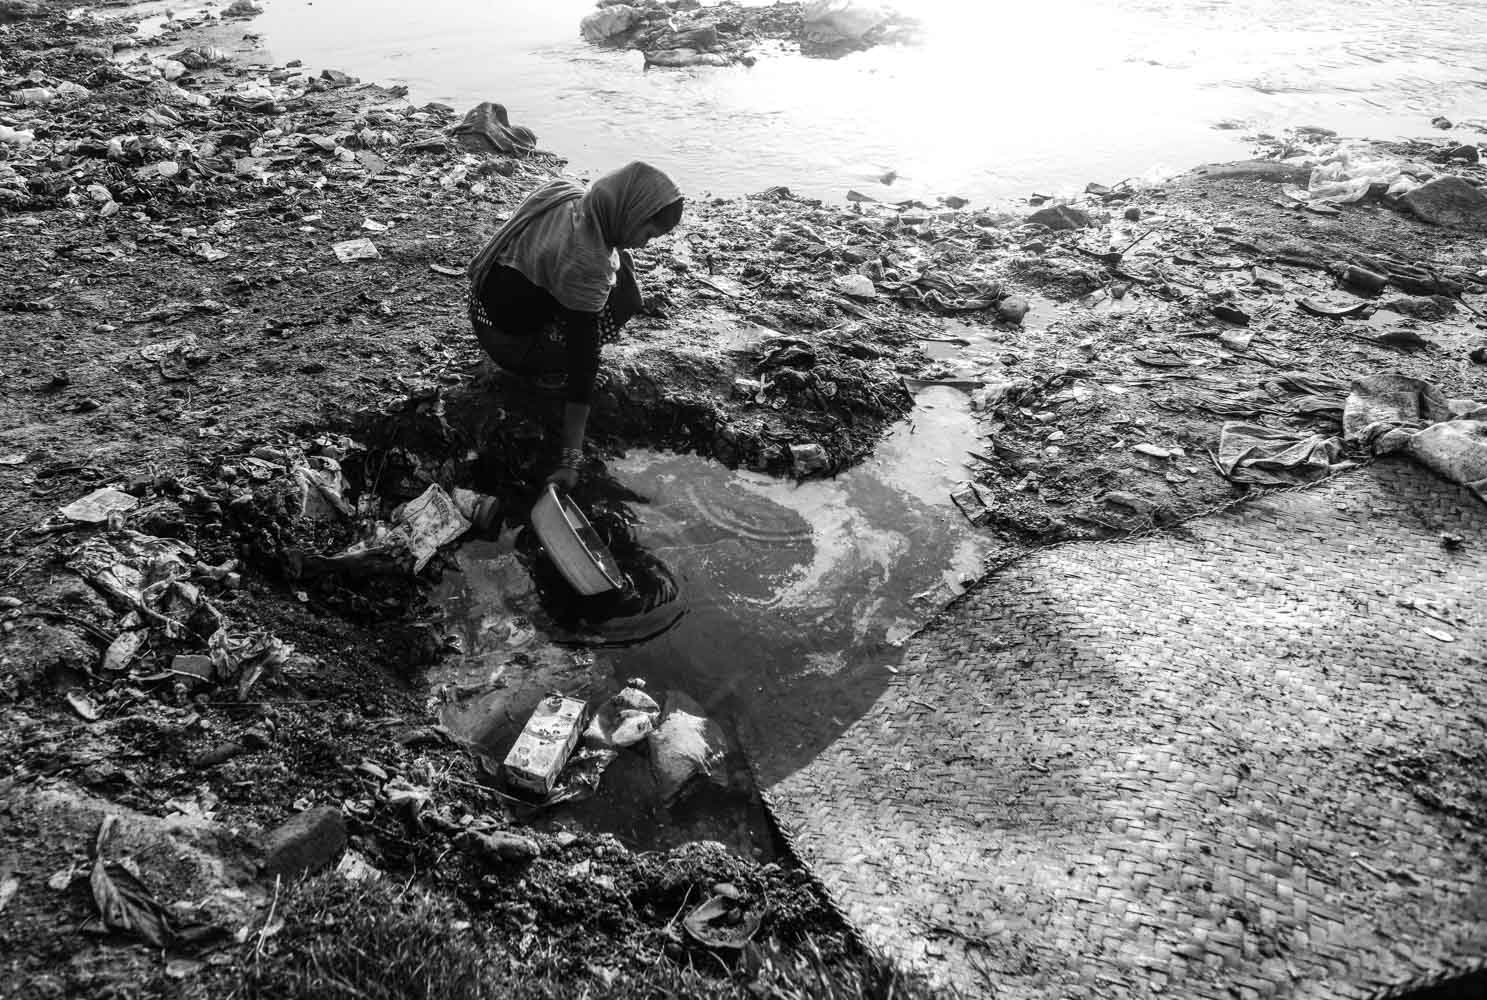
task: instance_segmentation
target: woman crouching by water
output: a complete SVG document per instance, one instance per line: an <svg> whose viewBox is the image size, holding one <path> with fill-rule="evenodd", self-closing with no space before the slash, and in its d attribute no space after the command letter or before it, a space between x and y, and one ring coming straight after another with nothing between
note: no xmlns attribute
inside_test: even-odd
<svg viewBox="0 0 1487 1000"><path fill-rule="evenodd" d="M578 482L586 423L602 345L616 340L623 325L642 308L642 297L627 249L640 248L679 225L684 201L678 188L663 172L643 162L633 162L595 180L587 190L568 180L554 180L532 192L474 259L468 269L470 318L480 344L502 370L566 393L559 463L547 480L569 490Z"/></svg>

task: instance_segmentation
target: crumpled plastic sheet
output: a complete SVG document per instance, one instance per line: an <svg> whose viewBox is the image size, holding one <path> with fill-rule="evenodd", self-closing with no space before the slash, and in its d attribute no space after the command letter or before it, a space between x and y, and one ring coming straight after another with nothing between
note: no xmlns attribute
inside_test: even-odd
<svg viewBox="0 0 1487 1000"><path fill-rule="evenodd" d="M1471 399L1449 399L1436 384L1392 372L1353 381L1344 409L1344 439L1348 445L1363 448L1376 455L1405 453L1449 481L1460 483L1487 503L1487 406Z"/></svg>
<svg viewBox="0 0 1487 1000"><path fill-rule="evenodd" d="M181 542L126 529L112 533L109 537L97 536L90 538L73 550L67 561L68 566L88 581L118 608L136 612L151 623L161 626L171 638L180 638L185 634L184 619L200 601L199 592L185 580L191 573L196 550Z"/></svg>
<svg viewBox="0 0 1487 1000"><path fill-rule="evenodd" d="M1357 465L1343 459L1342 442L1334 436L1306 434L1235 421L1223 424L1217 460L1223 475L1232 481L1267 486L1292 486L1321 479Z"/></svg>
<svg viewBox="0 0 1487 1000"><path fill-rule="evenodd" d="M294 651L294 646L286 643L262 629L247 633L232 633L221 627L209 640L208 647L217 681L237 684L238 698L244 698L259 681L278 670Z"/></svg>
<svg viewBox="0 0 1487 1000"><path fill-rule="evenodd" d="M1411 173L1430 173L1425 168L1391 159L1371 157L1345 148L1337 152L1313 169L1308 186L1308 193L1313 199L1337 203L1357 202L1366 196L1374 183L1388 184L1387 195L1397 198L1423 183Z"/></svg>

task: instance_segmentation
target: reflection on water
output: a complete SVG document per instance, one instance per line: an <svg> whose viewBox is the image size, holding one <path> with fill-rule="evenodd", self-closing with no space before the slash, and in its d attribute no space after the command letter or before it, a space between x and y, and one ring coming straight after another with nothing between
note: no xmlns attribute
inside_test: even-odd
<svg viewBox="0 0 1487 1000"><path fill-rule="evenodd" d="M444 725L500 760L541 697L554 690L595 703L631 678L641 678L659 700L675 689L690 695L751 751L767 739L772 750L806 755L872 701L899 659L899 642L979 572L991 542L970 528L947 499L977 438L966 395L936 386L920 393L912 418L893 428L868 462L833 480L795 484L724 467L694 456L636 453L609 468L609 478L586 483L575 496L628 578L621 592L584 598L574 595L542 554L530 529L516 527L496 541L471 542L458 550L459 572L447 573L433 600L444 609L462 654L448 657L430 672ZM605 776L596 799L564 807L556 818L616 833L632 843L658 846L706 836L767 857L770 847L757 798L747 794L747 771L727 775L728 789L712 789L669 811L659 806L643 748L625 752Z"/></svg>
<svg viewBox="0 0 1487 1000"><path fill-rule="evenodd" d="M451 574L438 598L458 624L465 655L441 667L436 684L498 683L485 705L501 704L502 716L520 714L505 704L519 692L533 701L560 681L591 691L608 678L643 677L653 690L681 689L717 713L764 712L800 678L849 673L895 660L900 641L977 573L991 543L968 527L947 499L951 486L963 478L966 452L974 449L975 429L964 393L933 387L922 394L912 419L892 430L870 461L842 477L796 485L689 456L637 453L611 467L612 482L592 485L579 494L596 529L628 576L629 584L617 593L584 598L575 596L540 552L530 530L514 533L499 542L467 544L459 553L463 574ZM543 641L515 656L532 635L569 646L562 652ZM473 734L472 724L446 714L446 720ZM509 718L500 731L515 736Z"/></svg>
<svg viewBox="0 0 1487 1000"><path fill-rule="evenodd" d="M497 5L461 0L424 0L416 15L390 0L271 0L256 24L275 56L409 85L413 100L444 100L462 109L480 100L500 100L579 170L593 172L639 156L663 164L691 191L735 195L782 183L808 194L839 199L850 188L895 198L959 194L980 202L1175 169L1246 152L1239 132L1212 130L1218 121L1239 120L1270 131L1294 124L1320 124L1354 136L1420 133L1432 115L1480 116L1487 71L1487 3L1328 0L1308 5L1265 0L1136 0L1123 4L1076 0L997 4L928 0L902 5L926 24L922 45L876 49L835 61L770 56L751 68L642 72L640 54L598 51L578 40L577 23L593 6L586 0ZM900 176L890 189L875 181L889 169Z"/></svg>

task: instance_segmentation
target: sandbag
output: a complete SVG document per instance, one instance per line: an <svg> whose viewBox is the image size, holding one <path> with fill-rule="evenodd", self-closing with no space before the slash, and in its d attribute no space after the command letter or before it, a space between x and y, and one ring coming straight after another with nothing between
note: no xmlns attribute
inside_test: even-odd
<svg viewBox="0 0 1487 1000"><path fill-rule="evenodd" d="M667 693L665 711L656 730L650 737L651 765L661 798L666 804L674 801L695 777L711 778L721 785L727 750L726 737L718 724L705 716L703 709L693 700L679 691L671 691Z"/></svg>

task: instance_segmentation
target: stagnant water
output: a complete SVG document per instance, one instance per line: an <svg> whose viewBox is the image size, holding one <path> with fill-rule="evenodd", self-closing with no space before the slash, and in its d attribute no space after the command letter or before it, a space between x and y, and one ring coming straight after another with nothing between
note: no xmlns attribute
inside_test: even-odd
<svg viewBox="0 0 1487 1000"><path fill-rule="evenodd" d="M520 531L459 550L460 573L448 574L435 600L446 609L465 652L448 658L430 677L440 695L443 722L500 758L539 698L552 689L593 700L630 678L642 678L655 696L676 689L696 700L734 736L768 738L772 719L808 712L820 718L809 730L826 742L866 706L895 670L902 640L977 574L991 548L988 538L968 525L948 498L978 440L967 396L956 388L922 389L911 417L892 430L868 462L834 479L796 485L690 456L635 452L608 468L609 479L579 491L595 522L635 582L620 596L585 600L574 597ZM761 831L710 830L709 823L754 823L742 801L731 810L714 802L679 816L659 811L641 753L630 753L607 775L601 802L565 812L640 842L666 842L661 824L684 824L669 839L703 835L757 846ZM808 760L815 746L800 746L800 761ZM736 775L735 788L747 788L746 775Z"/></svg>
<svg viewBox="0 0 1487 1000"><path fill-rule="evenodd" d="M925 0L897 4L925 24L922 44L885 47L833 61L771 55L752 67L643 72L639 53L599 51L578 39L578 22L594 7L590 0L552 0L539 4L494 4L463 0L425 0L415 8L393 0L266 0L266 13L251 23L272 58L341 69L369 80L405 83L416 101L441 100L463 109L480 100L499 100L580 172L595 172L638 157L663 165L690 192L734 196L781 183L813 196L840 199L851 187L886 199L957 194L981 203L1189 167L1246 153L1242 130L1217 130L1224 123L1272 131L1298 124L1324 125L1348 135L1387 137L1430 132L1430 118L1483 116L1487 80L1487 4L1477 0L1319 0L1307 4L1272 0L1047 0L1034 4ZM889 170L899 176L890 188L876 182Z"/></svg>

